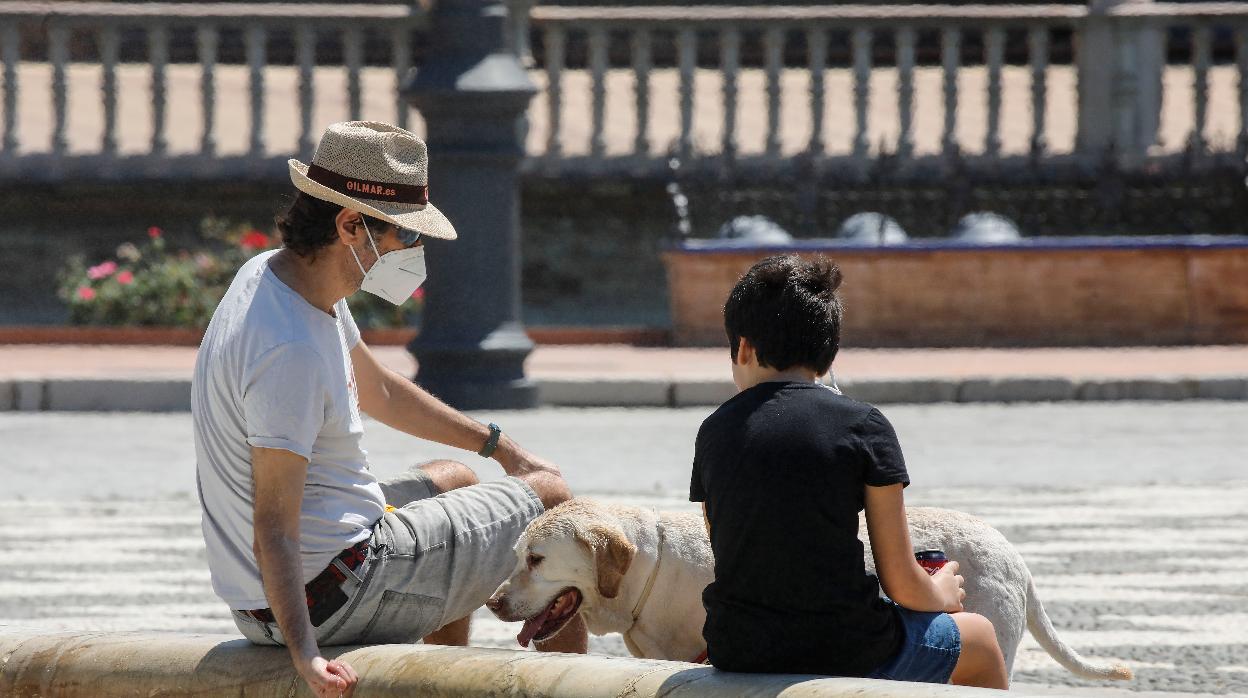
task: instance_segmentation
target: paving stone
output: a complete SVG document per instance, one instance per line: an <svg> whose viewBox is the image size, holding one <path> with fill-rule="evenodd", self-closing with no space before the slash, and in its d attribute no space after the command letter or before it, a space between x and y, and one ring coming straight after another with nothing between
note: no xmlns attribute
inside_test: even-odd
<svg viewBox="0 0 1248 698"><path fill-rule="evenodd" d="M679 381L675 383L673 390L673 406L679 407L694 406L716 406L721 404L737 394L738 390L733 382L729 380L712 380L710 381Z"/></svg>
<svg viewBox="0 0 1248 698"><path fill-rule="evenodd" d="M895 380L843 381L838 384L846 395L855 399L874 404L918 404L952 402L957 402L961 380L948 380L903 379Z"/></svg>
<svg viewBox="0 0 1248 698"><path fill-rule="evenodd" d="M640 379L630 380L614 380L546 379L538 381L539 401L542 405L576 407L599 406L658 407L667 406L670 402L671 385L669 381Z"/></svg>
<svg viewBox="0 0 1248 698"><path fill-rule="evenodd" d="M1005 378L1001 379L971 379L963 381L959 387L958 394L958 402L1044 402L1073 400L1076 396L1075 384L1070 380L1063 378Z"/></svg>
<svg viewBox="0 0 1248 698"><path fill-rule="evenodd" d="M1149 379L1115 380L1095 380L1085 381L1078 385L1076 391L1079 400L1104 401L1125 400L1168 401L1192 399L1197 396L1194 380L1155 378Z"/></svg>
<svg viewBox="0 0 1248 698"><path fill-rule="evenodd" d="M65 411L138 411L151 412L188 411L190 407L190 381L185 379L145 380L69 379L54 379L47 382L46 406L48 410Z"/></svg>
<svg viewBox="0 0 1248 698"><path fill-rule="evenodd" d="M45 399L45 382L37 379L20 379L13 382L13 409L20 411L38 411L46 408Z"/></svg>
<svg viewBox="0 0 1248 698"><path fill-rule="evenodd" d="M1234 400L1248 400L1248 378L1201 378L1196 381L1196 397L1203 399Z"/></svg>

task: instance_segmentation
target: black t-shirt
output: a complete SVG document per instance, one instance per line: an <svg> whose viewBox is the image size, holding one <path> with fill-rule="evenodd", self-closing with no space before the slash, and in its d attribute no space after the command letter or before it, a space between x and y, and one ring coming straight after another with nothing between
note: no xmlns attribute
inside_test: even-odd
<svg viewBox="0 0 1248 698"><path fill-rule="evenodd" d="M707 616L703 632L712 664L727 671L824 674L855 676L867 675L896 653L903 635L899 617L879 596L878 578L865 572L864 547L858 537L858 515L864 506L864 485L881 486L909 482L896 432L875 407L848 399L816 383L768 382L745 390L723 404L702 424L697 438L690 491L690 501L705 501L715 561L715 581L702 593Z"/></svg>

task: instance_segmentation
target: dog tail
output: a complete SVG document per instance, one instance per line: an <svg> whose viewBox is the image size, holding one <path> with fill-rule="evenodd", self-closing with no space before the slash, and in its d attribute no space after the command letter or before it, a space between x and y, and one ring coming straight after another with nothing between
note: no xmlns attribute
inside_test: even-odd
<svg viewBox="0 0 1248 698"><path fill-rule="evenodd" d="M1041 647L1063 667L1081 677L1090 679L1129 680L1133 679L1133 672L1128 668L1119 664L1107 665L1094 664L1086 660L1070 647L1058 638L1057 634L1041 603L1033 580L1029 576L1026 605L1028 628Z"/></svg>

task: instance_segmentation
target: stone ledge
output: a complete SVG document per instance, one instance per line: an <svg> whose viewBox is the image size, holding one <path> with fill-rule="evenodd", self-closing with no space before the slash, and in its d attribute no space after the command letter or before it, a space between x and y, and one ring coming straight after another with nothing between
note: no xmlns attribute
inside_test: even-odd
<svg viewBox="0 0 1248 698"><path fill-rule="evenodd" d="M839 385L845 394L854 399L874 404L921 404L951 402L957 401L961 381L942 379L898 379L892 380L854 381L850 380L841 381Z"/></svg>
<svg viewBox="0 0 1248 698"><path fill-rule="evenodd" d="M440 697L498 695L539 698L603 698L661 696L693 698L726 696L847 697L991 696L1000 693L961 687L862 679L788 675L734 674L688 663L590 655L547 654L514 650L413 645L382 645L324 648L327 657L339 657L351 664L361 678L355 695L372 697L403 696ZM297 675L284 648L257 647L233 636L141 633L45 633L0 626L0 694L18 698L52 695L62 698L161 695L215 695L280 696L309 695L307 688Z"/></svg>
<svg viewBox="0 0 1248 698"><path fill-rule="evenodd" d="M624 379L620 380L602 379L579 380L575 379L538 380L539 404L576 407L600 406L665 407L671 403L671 385L668 381L641 379Z"/></svg>
<svg viewBox="0 0 1248 698"><path fill-rule="evenodd" d="M977 402L1043 402L1072 400L1076 398L1076 385L1072 380L1061 378L1006 378L1004 379L970 379L963 381L958 391L958 402L972 403Z"/></svg>
<svg viewBox="0 0 1248 698"><path fill-rule="evenodd" d="M848 397L875 404L1006 403L1070 401L1107 401L1248 400L1248 377L1222 377L1200 378L1178 377L1074 380L1066 378L931 378L841 381L840 385ZM111 411L182 412L190 410L190 379L154 379L137 377L132 379L74 378L26 378L0 382L0 411ZM536 380L541 405L567 407L695 407L719 405L737 392L730 380L672 380L664 378L596 379L559 378Z"/></svg>
<svg viewBox="0 0 1248 698"><path fill-rule="evenodd" d="M137 380L115 379L52 379L45 382L45 409L55 411L143 411L156 412L189 411L191 399L190 379L151 379Z"/></svg>

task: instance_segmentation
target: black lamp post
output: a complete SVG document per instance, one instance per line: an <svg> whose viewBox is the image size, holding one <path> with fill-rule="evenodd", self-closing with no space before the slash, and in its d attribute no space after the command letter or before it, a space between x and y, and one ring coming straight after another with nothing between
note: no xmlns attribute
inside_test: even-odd
<svg viewBox="0 0 1248 698"><path fill-rule="evenodd" d="M533 407L537 401L536 387L524 374L523 363L533 346L520 321L520 278L518 168L524 155L525 111L536 89L518 59L506 47L507 8L501 0L438 0L432 7L428 51L413 80L404 87L405 97L421 112L427 124L431 198L456 227L460 238L454 242L427 241L428 274L424 315L419 336L407 347L418 359L417 383L459 409Z"/></svg>

